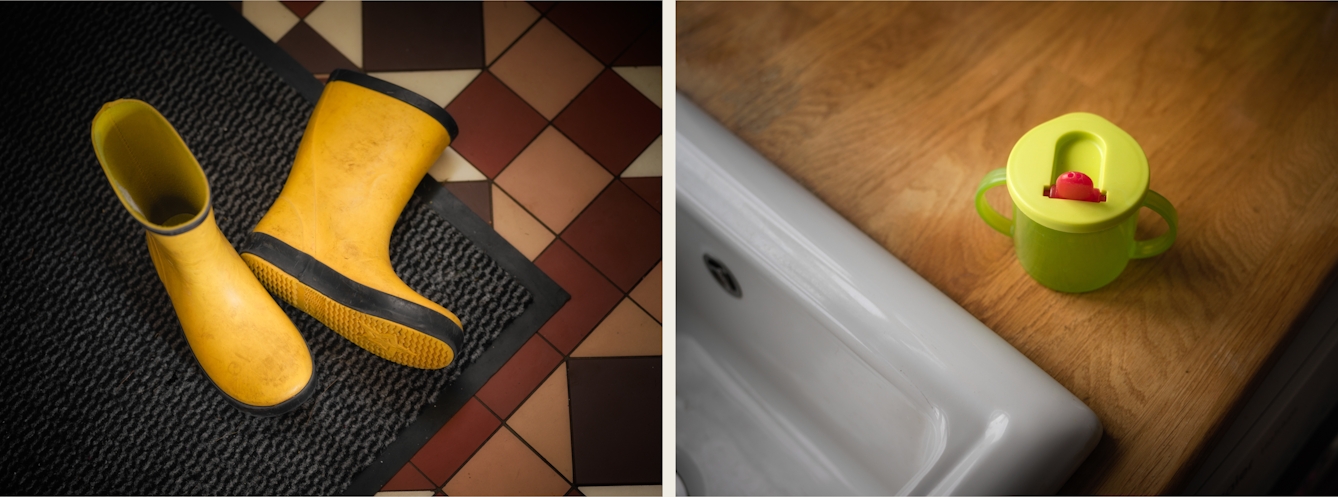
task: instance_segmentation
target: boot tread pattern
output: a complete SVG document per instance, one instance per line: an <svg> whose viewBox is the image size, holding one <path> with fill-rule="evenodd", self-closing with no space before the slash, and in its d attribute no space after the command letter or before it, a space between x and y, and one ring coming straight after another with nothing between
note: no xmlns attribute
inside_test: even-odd
<svg viewBox="0 0 1338 497"><path fill-rule="evenodd" d="M355 344L380 357L402 365L426 369L440 369L450 363L454 353L448 344L431 336L400 324L360 312L341 304L313 289L259 257L248 253L243 258L263 285L272 293L302 310Z"/></svg>

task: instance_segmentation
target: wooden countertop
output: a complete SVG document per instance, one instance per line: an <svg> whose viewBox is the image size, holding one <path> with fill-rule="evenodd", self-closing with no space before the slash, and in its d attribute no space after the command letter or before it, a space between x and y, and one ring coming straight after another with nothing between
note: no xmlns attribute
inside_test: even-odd
<svg viewBox="0 0 1338 497"><path fill-rule="evenodd" d="M1338 265L1338 5L1314 3L851 3L679 3L677 7L677 85L690 98L964 307L1092 407L1104 424L1106 436L1060 493L1166 493L1181 488L1210 442L1299 323ZM1012 146L1029 128L1073 110L1098 113L1130 133L1149 156L1152 189L1166 196L1180 212L1179 240L1165 255L1132 262L1118 280L1099 291L1075 295L1049 291L1030 279L1016 261L1011 240L987 227L972 209L973 191L986 172L1004 166ZM1160 219L1144 208L1138 226L1142 239L1164 232ZM989 196L995 207L1011 213L1006 191L998 187Z"/></svg>

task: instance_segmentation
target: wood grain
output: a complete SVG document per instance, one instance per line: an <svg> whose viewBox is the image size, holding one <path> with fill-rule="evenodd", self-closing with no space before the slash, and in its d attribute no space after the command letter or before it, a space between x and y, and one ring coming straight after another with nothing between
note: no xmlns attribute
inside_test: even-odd
<svg viewBox="0 0 1338 497"><path fill-rule="evenodd" d="M686 95L989 326L1093 408L1105 426L1106 437L1060 493L1175 493L1198 459L1338 268L1338 5L1313 3L680 3L677 7L677 85ZM1151 164L1151 187L1171 200L1180 214L1179 239L1170 251L1152 259L1132 261L1120 279L1098 291L1076 295L1051 292L1029 278L1016 261L1011 241L985 226L971 207L974 188L987 171L1004 166L1011 147L1028 129L1073 110L1092 112L1110 119L1140 142ZM1147 238L1166 229L1146 208L1140 215L1139 235ZM1009 209L1007 195L997 188L990 198L999 209Z"/></svg>

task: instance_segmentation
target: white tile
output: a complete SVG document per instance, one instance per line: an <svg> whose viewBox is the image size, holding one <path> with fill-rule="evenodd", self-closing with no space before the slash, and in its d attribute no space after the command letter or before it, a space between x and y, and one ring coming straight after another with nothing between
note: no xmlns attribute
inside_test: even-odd
<svg viewBox="0 0 1338 497"><path fill-rule="evenodd" d="M623 172L620 176L625 178L638 177L658 177L662 176L662 135L649 145Z"/></svg>
<svg viewBox="0 0 1338 497"><path fill-rule="evenodd" d="M614 71L630 84L658 106L662 107L662 66L627 66L625 67L613 67Z"/></svg>
<svg viewBox="0 0 1338 497"><path fill-rule="evenodd" d="M428 172L438 182L482 181L488 178L451 147L448 147Z"/></svg>
<svg viewBox="0 0 1338 497"><path fill-rule="evenodd" d="M242 13L245 18L272 41L277 42L301 20L293 12L276 0L261 0L259 1L242 1Z"/></svg>
<svg viewBox="0 0 1338 497"><path fill-rule="evenodd" d="M584 495L593 497L598 496L657 496L662 495L662 485L624 485L622 486L581 486L577 489Z"/></svg>
<svg viewBox="0 0 1338 497"><path fill-rule="evenodd" d="M360 69L363 65L362 20L361 2L356 0L350 1L325 1L305 17L305 22Z"/></svg>
<svg viewBox="0 0 1338 497"><path fill-rule="evenodd" d="M459 70L419 71L389 72L374 72L368 74L406 88L423 96L443 107L449 105L451 101L469 85L481 71L477 69Z"/></svg>

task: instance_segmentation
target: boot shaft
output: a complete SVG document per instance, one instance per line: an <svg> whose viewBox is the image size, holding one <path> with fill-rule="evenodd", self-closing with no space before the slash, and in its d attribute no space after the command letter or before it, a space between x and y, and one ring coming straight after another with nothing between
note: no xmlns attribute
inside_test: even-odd
<svg viewBox="0 0 1338 497"><path fill-rule="evenodd" d="M357 260L388 258L389 241L394 224L422 178L451 142L455 122L436 104L415 105L408 97L422 98L412 94L395 94L395 87L378 88L380 81L355 73L337 72L328 82L310 118L283 191L255 231L271 234L322 259L339 257Z"/></svg>
<svg viewBox="0 0 1338 497"><path fill-rule="evenodd" d="M174 128L157 110L142 100L124 99L106 103L93 120L92 137L95 153L118 198L133 217L151 232L166 235L183 233L202 223L210 211L210 193L207 180L197 161Z"/></svg>

